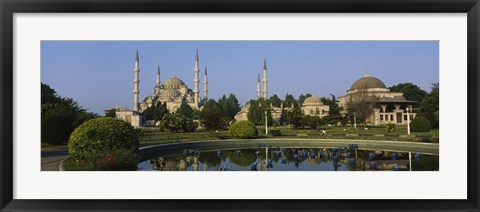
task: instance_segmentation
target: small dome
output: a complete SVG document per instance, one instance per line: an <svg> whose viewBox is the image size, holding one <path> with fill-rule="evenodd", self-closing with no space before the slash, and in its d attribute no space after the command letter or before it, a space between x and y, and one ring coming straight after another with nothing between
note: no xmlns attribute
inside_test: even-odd
<svg viewBox="0 0 480 212"><path fill-rule="evenodd" d="M323 105L323 104L319 98L314 96L313 96L306 98L303 103L303 105L313 105L311 104L319 105L317 104Z"/></svg>
<svg viewBox="0 0 480 212"><path fill-rule="evenodd" d="M177 78L174 75L173 77L169 79L164 82L164 87L167 88L177 88L183 85L185 85L185 83L181 80Z"/></svg>
<svg viewBox="0 0 480 212"><path fill-rule="evenodd" d="M379 88L386 88L385 84L380 80L377 78L373 77L366 75L368 76L363 77L359 79L353 83L350 89L352 90L357 89Z"/></svg>
<svg viewBox="0 0 480 212"><path fill-rule="evenodd" d="M161 97L179 97L181 94L178 90L174 89L168 89L161 91L160 94Z"/></svg>

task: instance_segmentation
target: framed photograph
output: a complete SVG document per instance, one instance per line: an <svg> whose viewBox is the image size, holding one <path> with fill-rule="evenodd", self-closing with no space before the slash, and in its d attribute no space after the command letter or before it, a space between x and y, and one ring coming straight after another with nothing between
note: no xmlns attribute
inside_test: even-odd
<svg viewBox="0 0 480 212"><path fill-rule="evenodd" d="M428 210L479 211L478 117L479 63L479 0L396 1L257 1L253 2L231 1L96 1L1 1L1 74L0 211L50 211L61 210L100 211L204 211L208 210L287 211L355 211L388 210L417 211Z"/></svg>

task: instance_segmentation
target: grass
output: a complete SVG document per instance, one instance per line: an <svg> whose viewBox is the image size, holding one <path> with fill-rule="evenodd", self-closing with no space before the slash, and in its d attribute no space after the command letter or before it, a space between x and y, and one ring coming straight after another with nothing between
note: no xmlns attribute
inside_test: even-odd
<svg viewBox="0 0 480 212"><path fill-rule="evenodd" d="M164 143L173 143L177 142L196 141L215 140L229 138L228 131L224 130L219 131L215 132L202 131L185 133L175 133L167 131L163 132L155 131L157 132L144 132L140 137L140 145L145 146Z"/></svg>
<svg viewBox="0 0 480 212"><path fill-rule="evenodd" d="M69 157L63 161L63 166L66 171L93 171L95 170L92 164L90 163L78 163L71 157Z"/></svg>
<svg viewBox="0 0 480 212"><path fill-rule="evenodd" d="M347 139L370 140L387 140L421 142L428 142L433 137L439 137L439 130L432 130L429 132L411 132L411 136L406 137L407 133L407 126L396 126L396 131L388 133L385 127L369 127L367 130L360 126L355 129L350 126L331 126L319 127L319 129L292 129L288 127L269 127L269 130L280 130L282 135L282 136L275 137L270 134L265 136L265 127L258 126L259 135L258 138L300 138L323 139ZM143 128L140 130L140 145L141 147L159 144L194 141L201 141L225 139L230 139L230 137L227 130L211 131L200 130L196 132L182 133L176 133L168 131L161 132L156 128L151 127L147 128ZM66 149L67 145L56 145L42 144L42 150L47 149ZM327 136L321 136L322 130L320 129L325 129L327 132ZM399 137L385 137L386 133L388 135L399 135ZM375 136L359 136L359 134L372 134Z"/></svg>
<svg viewBox="0 0 480 212"><path fill-rule="evenodd" d="M396 131L388 133L385 127L370 127L367 129L360 127L355 128L348 126L328 126L317 129L292 129L288 127L270 127L269 130L280 130L282 135L282 136L275 137L270 134L264 135L265 129L264 127L257 127L259 134L258 138L307 138L316 139L347 139L370 140L387 140L421 142L428 142L433 137L438 137L439 133L438 130L433 130L429 132L411 132L411 136L405 136L408 134L406 126L396 126ZM193 141L199 141L225 139L231 139L228 135L228 131L224 130L215 132L202 131L187 133L160 132L155 130L155 128L149 128L144 130L140 140L141 146L145 146L157 144ZM321 136L322 130L320 129L326 129L327 133L327 136ZM399 137L385 137L386 133L388 135L399 135ZM373 136L361 136L358 134L373 134Z"/></svg>
<svg viewBox="0 0 480 212"><path fill-rule="evenodd" d="M396 130L393 132L387 132L386 127L368 127L367 130L361 126L357 126L357 130L349 126L327 126L323 127L319 127L319 129L291 129L287 127L273 127L268 129L273 130L280 130L284 134L316 134L321 133L321 129L325 129L328 135L329 134L378 134L382 135L386 134L390 134L407 135L407 126L396 126ZM429 132L411 132L411 135L420 136L439 136L438 130L432 130ZM261 129L264 131L264 127Z"/></svg>

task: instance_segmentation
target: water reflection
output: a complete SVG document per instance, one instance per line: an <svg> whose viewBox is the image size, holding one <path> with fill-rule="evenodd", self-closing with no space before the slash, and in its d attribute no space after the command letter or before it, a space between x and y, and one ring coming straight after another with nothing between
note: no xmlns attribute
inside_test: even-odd
<svg viewBox="0 0 480 212"><path fill-rule="evenodd" d="M423 155L418 153L400 152L392 152L383 150L359 150L357 146L350 146L331 148L284 148L259 146L258 148L252 149L239 149L199 151L192 149L185 149L183 153L168 155L163 155L143 162L138 165L139 170L178 171L392 171L437 171L439 167L439 161L438 156L432 155Z"/></svg>

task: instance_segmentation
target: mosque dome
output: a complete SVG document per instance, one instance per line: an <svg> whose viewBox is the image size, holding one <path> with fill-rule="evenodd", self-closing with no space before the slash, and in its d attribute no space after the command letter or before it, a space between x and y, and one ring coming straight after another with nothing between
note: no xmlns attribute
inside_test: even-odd
<svg viewBox="0 0 480 212"><path fill-rule="evenodd" d="M350 89L352 90L356 89L360 89L379 88L386 88L385 84L380 80L378 78L372 77L367 74L365 76L355 81L352 85Z"/></svg>
<svg viewBox="0 0 480 212"><path fill-rule="evenodd" d="M313 96L306 98L303 103L303 105L323 105L323 104L319 98L314 96Z"/></svg>
<svg viewBox="0 0 480 212"><path fill-rule="evenodd" d="M169 79L164 82L164 87L167 88L177 88L183 85L185 85L185 83L181 80L177 78L174 75L173 77Z"/></svg>
<svg viewBox="0 0 480 212"><path fill-rule="evenodd" d="M167 90L162 90L160 93L160 97L177 97L181 96L181 94L178 90L174 89L165 89Z"/></svg>

